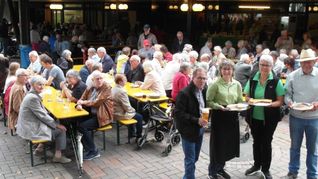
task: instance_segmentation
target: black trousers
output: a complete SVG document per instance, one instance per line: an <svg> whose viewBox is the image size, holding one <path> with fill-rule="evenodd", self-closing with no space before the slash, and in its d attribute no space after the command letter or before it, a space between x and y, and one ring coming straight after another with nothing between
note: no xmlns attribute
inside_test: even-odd
<svg viewBox="0 0 318 179"><path fill-rule="evenodd" d="M272 147L271 145L273 137L274 132L277 126L277 122L273 122L269 124L265 124L263 120L260 120L252 119L251 132L254 140L253 143L253 147L254 165L257 167L261 167L263 172L264 171L269 171L271 163L272 157Z"/></svg>

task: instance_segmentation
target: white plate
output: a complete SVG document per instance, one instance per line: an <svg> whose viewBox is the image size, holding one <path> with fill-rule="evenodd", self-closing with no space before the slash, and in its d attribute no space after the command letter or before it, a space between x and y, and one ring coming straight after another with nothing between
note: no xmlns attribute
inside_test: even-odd
<svg viewBox="0 0 318 179"><path fill-rule="evenodd" d="M242 111L247 110L249 105L246 103L240 103L236 104L230 104L226 106L230 111ZM237 107L240 106L239 108Z"/></svg>
<svg viewBox="0 0 318 179"><path fill-rule="evenodd" d="M160 94L154 93L150 94L149 93L148 97L151 98L157 99L155 98L160 98Z"/></svg>
<svg viewBox="0 0 318 179"><path fill-rule="evenodd" d="M131 86L130 84L131 88L138 88L140 86L136 84L131 84Z"/></svg>
<svg viewBox="0 0 318 179"><path fill-rule="evenodd" d="M258 103L253 103L250 105L258 106L262 106L263 107L271 105L271 103L264 103L260 102Z"/></svg>
<svg viewBox="0 0 318 179"><path fill-rule="evenodd" d="M138 98L143 97L144 94L142 93L135 93L134 96Z"/></svg>
<svg viewBox="0 0 318 179"><path fill-rule="evenodd" d="M301 111L305 111L313 109L313 105L309 103L294 103L291 108L295 110Z"/></svg>

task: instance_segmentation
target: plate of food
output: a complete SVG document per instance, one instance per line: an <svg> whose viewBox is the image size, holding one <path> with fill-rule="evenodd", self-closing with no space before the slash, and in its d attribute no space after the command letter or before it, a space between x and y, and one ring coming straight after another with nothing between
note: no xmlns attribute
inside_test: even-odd
<svg viewBox="0 0 318 179"><path fill-rule="evenodd" d="M151 93L153 94L149 94L148 97L154 99L160 98L160 94L156 93Z"/></svg>
<svg viewBox="0 0 318 179"><path fill-rule="evenodd" d="M293 103L293 105L291 107L292 109L300 111L305 111L313 109L313 104L309 103L305 103L303 102L301 103Z"/></svg>
<svg viewBox="0 0 318 179"><path fill-rule="evenodd" d="M267 106L271 105L272 101L271 99L255 99L251 98L249 101L250 106L251 105L258 106Z"/></svg>
<svg viewBox="0 0 318 179"><path fill-rule="evenodd" d="M135 93L134 96L138 98L143 97L144 94L142 93Z"/></svg>
<svg viewBox="0 0 318 179"><path fill-rule="evenodd" d="M137 84L131 84L130 87L133 88L138 88L140 86Z"/></svg>
<svg viewBox="0 0 318 179"><path fill-rule="evenodd" d="M246 103L240 103L236 104L230 104L225 107L227 108L231 111L242 111L247 110L249 105Z"/></svg>

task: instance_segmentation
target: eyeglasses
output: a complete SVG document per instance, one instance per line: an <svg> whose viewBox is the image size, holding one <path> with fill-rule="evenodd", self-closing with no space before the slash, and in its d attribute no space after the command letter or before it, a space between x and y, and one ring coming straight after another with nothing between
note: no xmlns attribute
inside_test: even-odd
<svg viewBox="0 0 318 179"><path fill-rule="evenodd" d="M258 64L262 67L271 67L273 65L262 64Z"/></svg>
<svg viewBox="0 0 318 179"><path fill-rule="evenodd" d="M206 81L207 79L208 78L202 77L197 77L198 80Z"/></svg>

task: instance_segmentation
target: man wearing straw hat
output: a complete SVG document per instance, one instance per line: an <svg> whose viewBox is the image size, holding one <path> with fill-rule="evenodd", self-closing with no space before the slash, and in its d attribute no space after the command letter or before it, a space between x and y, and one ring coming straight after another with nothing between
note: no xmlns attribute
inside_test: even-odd
<svg viewBox="0 0 318 179"><path fill-rule="evenodd" d="M314 66L317 59L313 50L309 49L301 51L299 62L302 67L293 72L287 77L285 103L291 108L290 112L289 121L290 133L291 141L290 154L289 171L286 178L293 179L297 178L299 167L300 169L300 150L304 134L306 138L307 158L306 160L307 172L307 179L318 179L318 109L318 97L317 93L318 89L318 69Z"/></svg>

